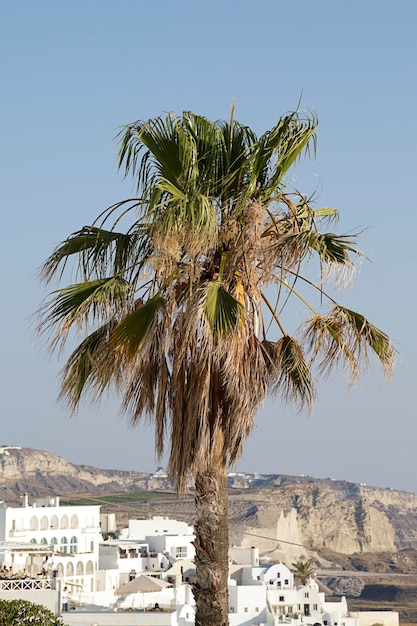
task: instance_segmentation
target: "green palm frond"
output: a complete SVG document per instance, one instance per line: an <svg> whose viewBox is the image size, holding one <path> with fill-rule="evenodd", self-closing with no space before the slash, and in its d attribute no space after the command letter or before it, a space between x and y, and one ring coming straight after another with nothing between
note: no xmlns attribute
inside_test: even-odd
<svg viewBox="0 0 417 626"><path fill-rule="evenodd" d="M243 308L240 302L235 299L225 288L221 283L217 281L209 282L203 303L203 310L211 328L215 334L227 333L235 329L243 317Z"/></svg>
<svg viewBox="0 0 417 626"><path fill-rule="evenodd" d="M42 280L48 284L54 277L61 278L70 257L78 257L80 269L84 277L94 274L104 276L109 269L113 273L125 271L129 264L129 260L134 250L139 248L144 259L150 251L144 253L144 249L148 242L143 231L137 226L133 232L125 233L108 230L94 226L86 226L72 234L59 246L55 250L42 267L40 274Z"/></svg>
<svg viewBox="0 0 417 626"><path fill-rule="evenodd" d="M181 119L171 115L142 123L137 122L127 128L122 136L119 157L119 165L123 164L134 173L138 167L138 185L142 186L143 196L146 200L146 214L152 223L153 232L161 236L170 234L173 230L179 232L192 243L191 247L206 249L215 243L217 231L217 222L216 209L212 199L218 180L217 176L220 134L215 125L205 118L189 113L184 113ZM142 154L136 144L147 150Z"/></svg>
<svg viewBox="0 0 417 626"><path fill-rule="evenodd" d="M359 374L359 366L358 359L346 335L346 326L341 316L331 314L326 316L317 314L306 323L304 334L307 348L311 353L311 358L312 362L318 360L318 368L320 373L326 376L329 375L333 368L341 363L346 370L350 372L350 385L355 383Z"/></svg>
<svg viewBox="0 0 417 626"><path fill-rule="evenodd" d="M65 340L71 327L75 325L81 328L90 321L106 320L120 310L124 310L127 302L131 297L131 286L124 279L117 277L110 277L71 285L62 289L53 292L51 301L47 302L43 308L45 312L44 329L48 328L57 327L58 329L52 342L55 345Z"/></svg>
<svg viewBox="0 0 417 626"><path fill-rule="evenodd" d="M145 121L138 121L123 127L119 133L119 169L124 168L125 175L130 174L137 178L138 188L152 186L155 176L161 174L174 182L181 174L182 170L178 147L178 118L173 114L168 114L164 117L159 117Z"/></svg>
<svg viewBox="0 0 417 626"><path fill-rule="evenodd" d="M41 279L48 283L59 272L58 278L61 277L70 256L84 254L88 251L97 258L102 253L103 249L108 249L109 245L126 236L124 234L103 230L90 226L81 228L83 229L72 234L59 246L54 251L44 264L41 271Z"/></svg>
<svg viewBox="0 0 417 626"><path fill-rule="evenodd" d="M174 196L173 194L165 200L162 211L159 207L154 214L154 221L153 228L156 233L160 227L160 233L168 235L173 231L180 234L184 238L191 237L194 244L197 243L203 247L198 252L205 252L207 247L211 247L215 243L218 231L216 210L210 198L203 194L197 193L191 198L185 197L179 193ZM164 183L160 183L160 189L166 189Z"/></svg>
<svg viewBox="0 0 417 626"><path fill-rule="evenodd" d="M217 123L212 122L203 116L196 115L191 112L186 112L183 114L180 138L181 142L182 160L185 166L185 172L189 173L189 182L197 189L204 193L209 193L214 196L216 185L223 175L224 171L222 137Z"/></svg>
<svg viewBox="0 0 417 626"><path fill-rule="evenodd" d="M369 350L373 351L380 361L388 378L392 373L395 356L395 351L387 335L371 323L362 315L339 305L335 305L329 315L317 315L307 322L304 335L312 354L312 360L319 358L319 370L326 375L339 363L343 364L344 368L350 371L350 385L355 384L359 374L359 361L362 360L366 366L369 361Z"/></svg>
<svg viewBox="0 0 417 626"><path fill-rule="evenodd" d="M267 201L279 190L285 176L289 169L304 150L308 150L311 141L315 144L315 133L317 126L317 120L315 116L303 120L296 112L281 118L276 126L262 135L253 148L250 160L251 164L251 173L247 184L246 197L252 197L256 196L259 201Z"/></svg>
<svg viewBox="0 0 417 626"><path fill-rule="evenodd" d="M115 322L112 320L94 331L84 339L68 358L63 371L61 391L59 399L65 402L73 412L80 403L82 395L86 396L86 391L92 392L92 400L99 398L114 374L115 361L109 357L109 337Z"/></svg>
<svg viewBox="0 0 417 626"><path fill-rule="evenodd" d="M119 167L125 166L125 174L129 172L138 177L138 186L150 189L163 178L169 181L187 195L191 188L197 187L207 189L216 179L211 175L218 155L216 148L219 137L216 125L205 118L185 111L182 117L171 114L143 122L139 121L125 127L119 134Z"/></svg>
<svg viewBox="0 0 417 626"><path fill-rule="evenodd" d="M246 182L247 172L247 165L250 154L251 147L257 141L257 137L250 128L235 121L232 116L231 122L220 122L219 126L222 137L222 149L220 166L216 172L218 182L217 194L221 199L221 203L224 207L230 199L239 197L243 190L243 186Z"/></svg>
<svg viewBox="0 0 417 626"><path fill-rule="evenodd" d="M321 233L309 232L309 247L318 253L321 260L328 264L336 264L348 266L353 266L350 255L362 256L351 236L341 235L337 235L333 233Z"/></svg>
<svg viewBox="0 0 417 626"><path fill-rule="evenodd" d="M310 258L315 253L319 258L321 270L321 282L333 275L337 277L341 275L347 284L353 276L355 269L352 257L364 257L363 253L359 249L356 243L357 234L345 235L339 235L332 233L323 233L318 231L316 223L316 211L295 207L293 212L297 211L295 218L288 214L277 219L271 216L262 237L270 241L270 245L267 249L269 255L275 255L276 259L275 265L285 272L295 273L301 277L300 267L303 261ZM322 215L331 216L333 211L323 210Z"/></svg>
<svg viewBox="0 0 417 626"><path fill-rule="evenodd" d="M314 209L313 213L315 219L320 218L325 219L329 222L337 223L340 219L340 215L337 209L333 207L322 207L319 209Z"/></svg>
<svg viewBox="0 0 417 626"><path fill-rule="evenodd" d="M297 192L296 194L299 198L298 202L295 204L291 202L287 194L281 194L281 202L284 201L291 210L288 215L293 224L296 223L299 231L307 230L314 232L320 232L319 224L325 223L328 224L334 223L336 225L339 220L339 213L335 208L329 207L322 207L319 209L314 209L305 196Z"/></svg>
<svg viewBox="0 0 417 626"><path fill-rule="evenodd" d="M318 121L315 115L303 118L299 115L295 113L282 118L276 126L271 132L270 140L277 152L277 161L268 185L270 189L274 190L282 180L294 163L301 155L305 151L310 152L311 148L315 153L316 145L316 130L318 125Z"/></svg>
<svg viewBox="0 0 417 626"><path fill-rule="evenodd" d="M171 201L183 202L183 203L187 202L188 198L179 187L169 180L165 178L161 177L159 181L156 186L160 190L167 195L167 197L171 198Z"/></svg>
<svg viewBox="0 0 417 626"><path fill-rule="evenodd" d="M368 359L368 346L380 361L388 378L391 376L395 359L395 351L387 334L371 323L361 314L345 307L337 306L332 313L337 316L340 315L344 317L349 326L350 331L352 334L352 343L355 350L360 354L363 349L366 362Z"/></svg>
<svg viewBox="0 0 417 626"><path fill-rule="evenodd" d="M145 304L141 304L136 310L124 316L114 329L111 338L114 348L123 352L128 359L134 356L144 343L156 321L157 314L165 305L165 301L163 297L156 295L148 300Z"/></svg>

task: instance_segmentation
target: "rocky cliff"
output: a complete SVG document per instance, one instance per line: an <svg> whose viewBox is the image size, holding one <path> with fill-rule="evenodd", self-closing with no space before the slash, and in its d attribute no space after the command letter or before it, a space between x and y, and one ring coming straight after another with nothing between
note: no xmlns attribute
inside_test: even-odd
<svg viewBox="0 0 417 626"><path fill-rule="evenodd" d="M240 537L241 545L252 545L251 528L253 533L265 538L257 540L262 553L270 552L271 558L282 558L283 554L297 556L306 553L302 546L309 547L310 553L325 553L329 551L346 554L392 552L417 547L417 496L408 493L357 485L341 481L335 482L318 480L313 483L299 483L254 489L240 494L240 500L231 510L238 507L241 512L239 523L235 527L235 531L239 536L239 526L247 534Z"/></svg>
<svg viewBox="0 0 417 626"><path fill-rule="evenodd" d="M13 446L2 446L0 450L0 499L6 500L12 500L21 496L26 493L32 496L58 495L80 493L107 493L139 490L146 489L150 478L149 474L114 470L104 470L89 466L73 464L60 457L45 451Z"/></svg>
<svg viewBox="0 0 417 626"><path fill-rule="evenodd" d="M349 482L277 475L261 476L242 474L230 474L230 518L231 542L236 545L259 547L262 554L285 561L307 553L318 557L332 551L347 555L366 553L392 553L409 549L417 549L417 496L410 493L355 484ZM26 448L0 447L0 499L14 502L26 492L30 496L85 494L104 494L150 490L172 490L172 486L164 475L100 469L82 465L75 465L48 452ZM193 497L180 499L174 497L168 501L149 501L132 510L131 516L168 515L188 521L192 520L194 514Z"/></svg>

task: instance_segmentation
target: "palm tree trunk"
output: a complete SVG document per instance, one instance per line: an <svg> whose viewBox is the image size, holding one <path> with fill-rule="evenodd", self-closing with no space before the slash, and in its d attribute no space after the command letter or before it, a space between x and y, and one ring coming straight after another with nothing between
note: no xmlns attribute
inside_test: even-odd
<svg viewBox="0 0 417 626"><path fill-rule="evenodd" d="M229 545L228 516L227 466L224 458L212 471L195 474L195 494L196 516L195 532L196 538L194 542L196 550L195 560L197 576L197 583L193 585L193 591L196 603L196 626L227 626L228 622L228 549Z"/></svg>

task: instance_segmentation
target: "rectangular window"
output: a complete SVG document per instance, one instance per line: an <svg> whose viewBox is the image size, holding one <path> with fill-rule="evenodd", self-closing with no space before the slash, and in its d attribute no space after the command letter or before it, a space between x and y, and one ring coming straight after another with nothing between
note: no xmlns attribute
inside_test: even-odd
<svg viewBox="0 0 417 626"><path fill-rule="evenodd" d="M307 592L305 592L304 596L305 594L305 598L309 598L309 593Z"/></svg>
<svg viewBox="0 0 417 626"><path fill-rule="evenodd" d="M248 612L248 607L244 607L244 612Z"/></svg>
<svg viewBox="0 0 417 626"><path fill-rule="evenodd" d="M316 611L318 610L318 605L317 604L313 604L313 610Z"/></svg>
<svg viewBox="0 0 417 626"><path fill-rule="evenodd" d="M186 558L187 556L187 547L185 546L179 546L181 547L176 547L176 555L175 553L176 558Z"/></svg>
<svg viewBox="0 0 417 626"><path fill-rule="evenodd" d="M288 585L289 584L289 580L287 579L285 579L284 582L285 585Z"/></svg>
<svg viewBox="0 0 417 626"><path fill-rule="evenodd" d="M279 600L280 602L284 602L285 598L284 596L279 596Z"/></svg>

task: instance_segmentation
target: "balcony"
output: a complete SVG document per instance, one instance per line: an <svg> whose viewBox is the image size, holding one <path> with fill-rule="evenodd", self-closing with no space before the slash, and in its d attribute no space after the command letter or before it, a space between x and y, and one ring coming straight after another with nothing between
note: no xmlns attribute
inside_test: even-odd
<svg viewBox="0 0 417 626"><path fill-rule="evenodd" d="M16 578L10 577L12 578L0 578L0 591L19 591L48 590L52 589L52 581L48 579Z"/></svg>

